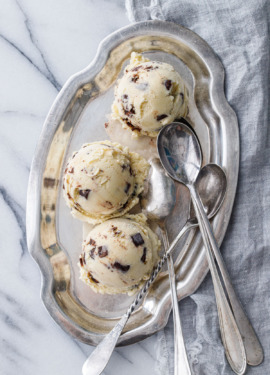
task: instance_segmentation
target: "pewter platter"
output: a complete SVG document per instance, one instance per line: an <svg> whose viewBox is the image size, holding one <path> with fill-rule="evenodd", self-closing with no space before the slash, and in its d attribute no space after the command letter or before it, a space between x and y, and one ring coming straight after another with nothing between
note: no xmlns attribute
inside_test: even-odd
<svg viewBox="0 0 270 375"><path fill-rule="evenodd" d="M70 78L57 97L46 119L36 152L32 164L28 189L27 210L27 238L29 250L39 266L42 274L42 299L50 314L63 329L85 343L97 345L108 331L109 332L134 298L123 295L109 296L96 294L79 280L77 262L81 251L82 225L78 220L73 219L63 201L61 192L63 167L68 157L84 143L108 138L104 126L113 98L113 87L123 68L127 63L132 51L141 52L151 59L168 62L173 65L186 82L189 90L189 113L187 118L197 133L203 150L203 164L214 162L222 166L227 174L228 187L224 203L212 223L217 240L221 243L227 228L233 204L237 184L239 161L239 135L236 115L228 104L224 94L224 70L218 58L208 45L196 34L178 25L161 21L148 21L131 25L121 29L107 37L100 45L94 61L87 67ZM141 305L132 315L119 341L119 345L133 343L151 335L166 325L171 308L168 276L166 270L162 271ZM183 298L196 290L205 276L208 270L200 235L198 231L193 230L180 243L175 253L178 299ZM189 194L183 186L178 185L178 204L169 220L169 237L173 238L186 221L189 204Z"/></svg>

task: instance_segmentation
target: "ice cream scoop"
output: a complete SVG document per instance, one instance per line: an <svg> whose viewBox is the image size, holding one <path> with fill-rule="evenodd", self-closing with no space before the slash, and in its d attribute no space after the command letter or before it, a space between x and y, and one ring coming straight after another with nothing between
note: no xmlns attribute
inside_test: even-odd
<svg viewBox="0 0 270 375"><path fill-rule="evenodd" d="M98 225L90 231L84 243L79 265L80 267L81 279L92 288L95 292L111 294L124 293L131 295L138 291L141 287L145 280L149 278L151 273L159 258L160 241L157 236L149 227L146 222L146 217L142 214L136 215L128 215L124 217L112 219Z"/></svg>
<svg viewBox="0 0 270 375"><path fill-rule="evenodd" d="M131 56L130 64L126 67L123 77L118 82L115 88L115 97L112 109L112 115L114 119L120 120L123 126L132 130L135 135L142 135L156 136L161 127L170 123L178 117L184 116L187 112L187 91L184 83L181 77L170 64L150 60L137 53L133 52Z"/></svg>
<svg viewBox="0 0 270 375"><path fill-rule="evenodd" d="M93 224L99 223L107 219L123 215L139 202L138 196L143 191L144 181L147 175L149 168L147 161L137 153L129 152L128 148L109 141L102 141L83 145L79 151L74 153L67 163L63 180L64 198L74 217Z"/></svg>

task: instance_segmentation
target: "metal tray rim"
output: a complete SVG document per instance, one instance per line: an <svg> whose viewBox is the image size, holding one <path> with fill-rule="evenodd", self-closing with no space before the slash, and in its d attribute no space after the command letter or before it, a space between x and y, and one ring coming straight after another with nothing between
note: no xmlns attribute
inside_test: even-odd
<svg viewBox="0 0 270 375"><path fill-rule="evenodd" d="M56 322L66 331L82 341L93 345L93 339L91 333L71 322L64 314L54 300L51 293L52 273L49 262L43 252L40 242L38 225L39 221L40 198L39 194L41 181L41 177L39 172L42 168L45 156L56 127L63 113L63 109L70 101L74 93L80 86L86 82L91 75L93 67L101 67L105 62L109 51L121 41L135 35L146 34L165 34L177 39L181 33L181 39L190 44L207 63L210 71L213 72L211 92L213 101L219 112L226 120L231 122L235 130L235 136L234 140L236 163L236 173L238 176L239 156L239 135L236 115L227 102L224 92L224 70L220 61L208 44L196 34L189 30L179 25L168 22L156 20L136 23L120 29L107 37L100 43L96 56L92 62L84 69L70 77L56 98L44 123L39 142L36 148L34 157L32 162L29 180L27 196L26 224L27 232L27 242L30 253L39 266L42 277L41 297L47 309ZM139 339L142 339L162 328L166 325L170 311L170 307L164 308L162 324L157 325L153 323L151 333L148 329L145 335L142 327ZM126 332L121 336L119 344L124 345L137 341ZM237 182L237 177L235 182L231 189L232 198L231 205L227 210L227 218L229 219L233 205ZM224 237L228 222L226 222L225 229L222 238ZM192 293L198 286L189 292ZM206 267L204 277L208 270Z"/></svg>

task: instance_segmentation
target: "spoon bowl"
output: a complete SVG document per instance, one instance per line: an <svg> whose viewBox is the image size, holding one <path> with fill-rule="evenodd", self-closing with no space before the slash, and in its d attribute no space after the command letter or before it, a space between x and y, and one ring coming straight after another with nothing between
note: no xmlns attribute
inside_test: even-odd
<svg viewBox="0 0 270 375"><path fill-rule="evenodd" d="M159 221L165 220L169 216L173 209L175 205L176 201L176 193L175 184L173 180L165 175L165 172L159 160L155 158L150 161L151 168L149 174L147 192L143 196L141 202L142 206L146 212L149 219L155 221Z"/></svg>
<svg viewBox="0 0 270 375"><path fill-rule="evenodd" d="M179 122L174 122L162 129L158 136L157 143L158 151L162 165L172 178L188 186L195 183L202 164L202 154L200 145L195 134L190 127L183 123Z"/></svg>
<svg viewBox="0 0 270 375"><path fill-rule="evenodd" d="M227 187L227 179L225 174L222 168L216 164L212 163L206 165L201 169L195 182L195 185L200 197L205 211L210 220L216 213L222 204L224 200ZM193 218L197 221L195 212L193 204L191 204L190 213L190 218Z"/></svg>

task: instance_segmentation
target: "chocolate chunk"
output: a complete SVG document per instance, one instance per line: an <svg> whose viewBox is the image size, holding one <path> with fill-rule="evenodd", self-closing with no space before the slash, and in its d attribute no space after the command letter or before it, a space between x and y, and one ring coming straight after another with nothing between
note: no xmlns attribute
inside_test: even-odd
<svg viewBox="0 0 270 375"><path fill-rule="evenodd" d="M166 80L164 83L165 86L167 90L171 90L170 89L172 85L172 81L170 80Z"/></svg>
<svg viewBox="0 0 270 375"><path fill-rule="evenodd" d="M137 247L145 243L144 242L144 241L140 233L135 233L137 234L132 235L131 238L135 246Z"/></svg>
<svg viewBox="0 0 270 375"><path fill-rule="evenodd" d="M114 148L112 146L104 143L99 144L105 146L109 148Z"/></svg>
<svg viewBox="0 0 270 375"><path fill-rule="evenodd" d="M88 275L87 275L89 279L95 283L99 283L99 281L94 278L90 272L88 272Z"/></svg>
<svg viewBox="0 0 270 375"><path fill-rule="evenodd" d="M132 123L127 120L129 119L124 119L124 120L126 123L131 129L133 131L137 129Z"/></svg>
<svg viewBox="0 0 270 375"><path fill-rule="evenodd" d="M135 108L133 104L129 105L131 106L127 106L123 107L123 108L125 115L129 116L127 117L132 117L135 113Z"/></svg>
<svg viewBox="0 0 270 375"><path fill-rule="evenodd" d="M158 66L154 67L152 66L154 65L145 66L139 65L130 70L133 72L135 71L135 72L141 69L145 70L146 71L155 70L153 69L158 69Z"/></svg>
<svg viewBox="0 0 270 375"><path fill-rule="evenodd" d="M79 195L85 198L86 199L88 199L88 196L91 191L90 189L86 189L84 190L79 190Z"/></svg>
<svg viewBox="0 0 270 375"><path fill-rule="evenodd" d="M138 188L138 184L136 182L134 186L134 192L133 190L132 196L135 196L136 194L136 192Z"/></svg>
<svg viewBox="0 0 270 375"><path fill-rule="evenodd" d="M96 244L95 240L94 240L91 238L90 237L89 243L90 245L95 246L96 246Z"/></svg>
<svg viewBox="0 0 270 375"><path fill-rule="evenodd" d="M157 121L160 121L165 118L169 116L165 114L162 114L157 116Z"/></svg>
<svg viewBox="0 0 270 375"><path fill-rule="evenodd" d="M130 165L125 164L123 165L122 166L123 171L124 170L128 168L129 168L129 171L131 177L133 175L133 173L132 169Z"/></svg>
<svg viewBox="0 0 270 375"><path fill-rule="evenodd" d="M99 246L98 249L98 254L100 258L106 257L108 254L108 250L106 246Z"/></svg>
<svg viewBox="0 0 270 375"><path fill-rule="evenodd" d="M130 188L131 184L127 182L126 186L124 190L127 195Z"/></svg>
<svg viewBox="0 0 270 375"><path fill-rule="evenodd" d="M142 254L141 260L145 265L146 262L146 257L147 249L145 246L143 250L143 256Z"/></svg>
<svg viewBox="0 0 270 375"><path fill-rule="evenodd" d="M83 261L81 256L79 259L81 267L83 267Z"/></svg>
<svg viewBox="0 0 270 375"><path fill-rule="evenodd" d="M129 111L131 114L135 114L135 108L133 104L132 104Z"/></svg>
<svg viewBox="0 0 270 375"><path fill-rule="evenodd" d="M121 96L122 104L125 115L129 116L127 117L132 117L133 114L135 114L135 109L133 104L129 104L128 97L129 96L125 94Z"/></svg>
<svg viewBox="0 0 270 375"><path fill-rule="evenodd" d="M74 172L74 167L72 167L69 171L69 173L73 174Z"/></svg>
<svg viewBox="0 0 270 375"><path fill-rule="evenodd" d="M138 74L134 74L132 78L131 79L132 82L136 83L139 78L139 75Z"/></svg>
<svg viewBox="0 0 270 375"><path fill-rule="evenodd" d="M109 125L109 123L107 122L105 122L104 126L106 129Z"/></svg>
<svg viewBox="0 0 270 375"><path fill-rule="evenodd" d="M112 208L113 206L112 202L108 201L105 201L105 207ZM103 204L103 206L104 206L104 205Z"/></svg>
<svg viewBox="0 0 270 375"><path fill-rule="evenodd" d="M112 230L115 236L121 234L122 232L120 229L119 231L117 227L112 225Z"/></svg>
<svg viewBox="0 0 270 375"><path fill-rule="evenodd" d="M137 126L135 126L130 122L128 118L122 118L122 119L126 124L126 125L130 127L131 131L140 130L141 130L141 128Z"/></svg>
<svg viewBox="0 0 270 375"><path fill-rule="evenodd" d="M73 159L77 154L78 152L75 152L72 157Z"/></svg>
<svg viewBox="0 0 270 375"><path fill-rule="evenodd" d="M67 195L68 199L70 199L71 201L72 198L70 194L68 192Z"/></svg>
<svg viewBox="0 0 270 375"><path fill-rule="evenodd" d="M117 269L123 271L121 272L126 272L130 269L130 265L123 265L118 262L115 262L112 266Z"/></svg>
<svg viewBox="0 0 270 375"><path fill-rule="evenodd" d="M49 188L53 188L55 186L56 182L56 180L52 178L44 178L43 185L44 183L44 187Z"/></svg>
<svg viewBox="0 0 270 375"><path fill-rule="evenodd" d="M95 248L92 248L89 253L90 257L93 259L95 259Z"/></svg>
<svg viewBox="0 0 270 375"><path fill-rule="evenodd" d="M73 208L77 210L77 211L81 211L82 209L81 205L79 203L75 202Z"/></svg>
<svg viewBox="0 0 270 375"><path fill-rule="evenodd" d="M130 70L133 71L137 71L142 68L142 65L139 65L137 66Z"/></svg>

